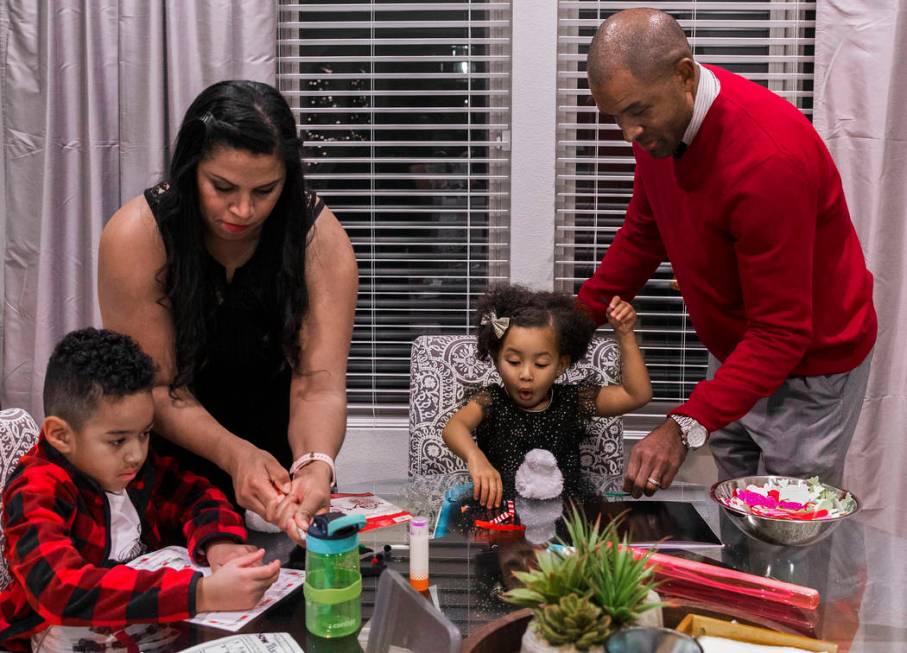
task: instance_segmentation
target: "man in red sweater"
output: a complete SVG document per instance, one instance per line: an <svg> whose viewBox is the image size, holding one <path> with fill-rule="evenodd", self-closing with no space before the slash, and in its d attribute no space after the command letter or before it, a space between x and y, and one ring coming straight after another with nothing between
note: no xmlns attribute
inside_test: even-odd
<svg viewBox="0 0 907 653"><path fill-rule="evenodd" d="M663 260L670 261L698 337L710 352L714 376L697 384L687 402L671 411L667 420L633 448L624 485L635 497L670 485L688 450L709 441L722 479L761 472L799 476L819 475L824 482L840 483L845 457L861 407L878 324L872 300L872 280L847 208L838 171L818 133L795 107L765 88L723 69L696 64L681 27L668 14L650 9L630 9L614 15L603 23L590 46L588 65L589 88L601 112L614 116L636 158L634 189L624 223L594 274L581 287L578 299L601 324L612 296L634 297Z"/></svg>

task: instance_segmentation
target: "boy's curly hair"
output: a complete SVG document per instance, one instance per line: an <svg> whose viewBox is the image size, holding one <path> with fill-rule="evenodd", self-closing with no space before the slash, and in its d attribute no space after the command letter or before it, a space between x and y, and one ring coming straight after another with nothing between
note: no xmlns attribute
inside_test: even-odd
<svg viewBox="0 0 907 653"><path fill-rule="evenodd" d="M154 364L151 358L141 350L132 338L112 331L86 328L68 333L56 346L49 360L45 377L43 395L45 416L55 416L67 421L71 427L78 430L93 413L102 397L120 398L149 390L153 387L154 375Z"/></svg>
<svg viewBox="0 0 907 653"><path fill-rule="evenodd" d="M572 365L585 355L596 329L596 323L584 312L578 308L573 297L565 293L533 290L521 285L499 285L491 288L478 302L476 307L475 324L479 359L487 357L493 361L497 359L503 340L498 338L490 324L481 324L483 318L494 312L498 318L510 317L510 326L531 327L554 326L559 353L568 356Z"/></svg>

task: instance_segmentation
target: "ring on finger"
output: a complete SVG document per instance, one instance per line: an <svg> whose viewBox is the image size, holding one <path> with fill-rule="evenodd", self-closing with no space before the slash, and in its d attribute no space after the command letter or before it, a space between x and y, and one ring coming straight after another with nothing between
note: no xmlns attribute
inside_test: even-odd
<svg viewBox="0 0 907 653"><path fill-rule="evenodd" d="M650 484L655 486L656 487L661 488L661 483L656 479L650 476L647 480L647 484Z"/></svg>

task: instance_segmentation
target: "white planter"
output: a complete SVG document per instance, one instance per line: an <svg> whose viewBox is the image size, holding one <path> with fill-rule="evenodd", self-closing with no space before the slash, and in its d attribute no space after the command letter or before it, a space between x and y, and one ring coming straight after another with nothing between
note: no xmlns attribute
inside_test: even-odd
<svg viewBox="0 0 907 653"><path fill-rule="evenodd" d="M548 643L541 635L537 634L534 625L534 620L529 622L521 642L521 653L604 653L604 646L601 645L593 647L584 652L580 652L574 645L568 645L554 646Z"/></svg>
<svg viewBox="0 0 907 653"><path fill-rule="evenodd" d="M534 619L529 622L521 642L521 653L604 653L604 645L596 646L581 652L573 645L552 646L541 635L536 632ZM649 627L663 627L662 607L658 607L643 613L635 625ZM651 590L647 598L647 602L659 602L661 597L655 592Z"/></svg>
<svg viewBox="0 0 907 653"><path fill-rule="evenodd" d="M643 613L635 625L642 627L664 627L662 609L659 605L659 607L649 610ZM655 603L660 602L661 598L654 590L650 590L646 598L646 603Z"/></svg>

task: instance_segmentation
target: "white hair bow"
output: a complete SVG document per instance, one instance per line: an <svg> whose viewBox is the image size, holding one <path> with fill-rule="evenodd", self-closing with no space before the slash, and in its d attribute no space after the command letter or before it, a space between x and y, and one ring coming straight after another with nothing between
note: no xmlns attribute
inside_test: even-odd
<svg viewBox="0 0 907 653"><path fill-rule="evenodd" d="M494 311L482 316L480 322L481 325L491 325L497 338L501 339L510 325L510 317L498 317Z"/></svg>

